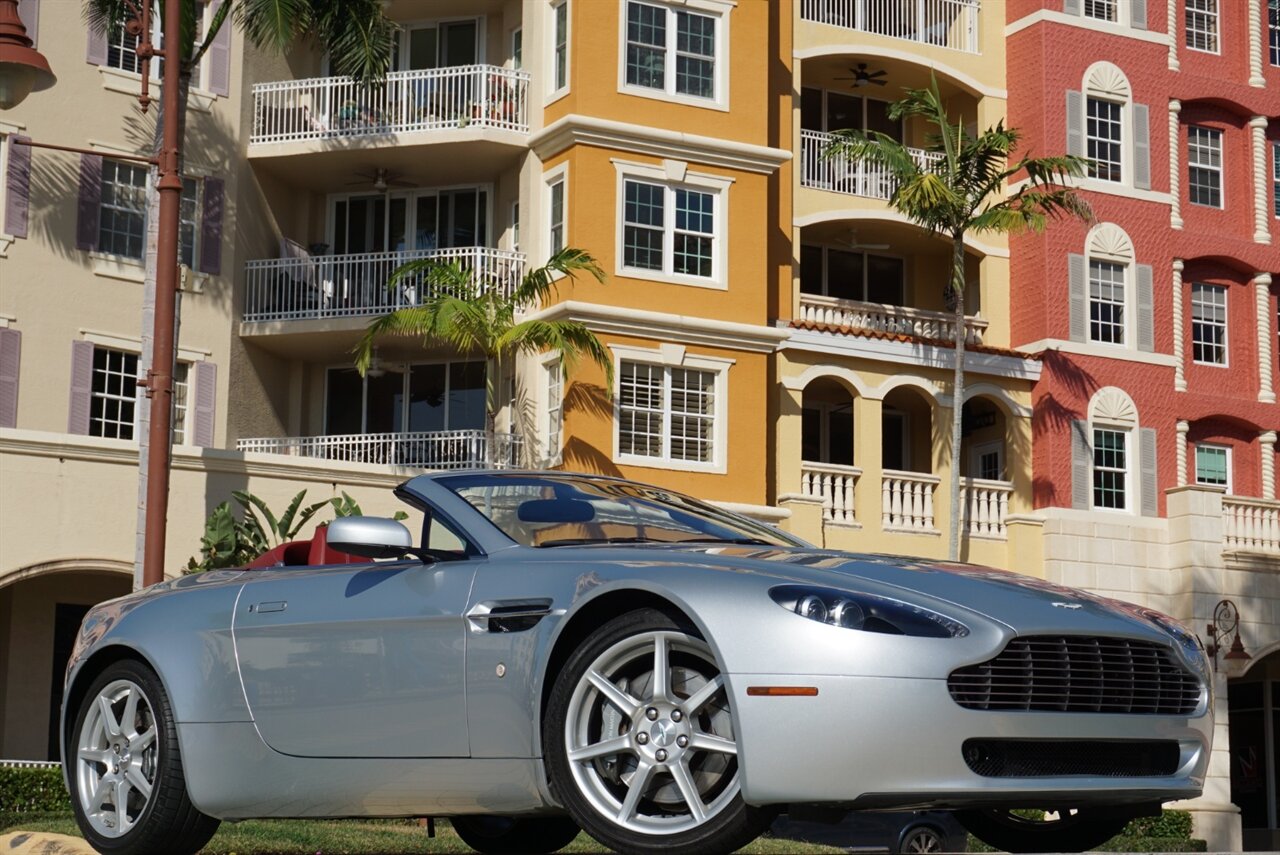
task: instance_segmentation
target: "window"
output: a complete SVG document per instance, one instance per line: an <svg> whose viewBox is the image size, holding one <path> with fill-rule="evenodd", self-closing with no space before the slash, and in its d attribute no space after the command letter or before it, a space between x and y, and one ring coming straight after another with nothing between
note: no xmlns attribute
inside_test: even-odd
<svg viewBox="0 0 1280 855"><path fill-rule="evenodd" d="M107 66L136 74L141 74L142 63L137 54L140 36L130 34L122 22L107 33ZM152 75L159 75L159 58L157 55L155 64L151 66ZM153 11L152 20L153 26L159 27L161 19Z"/></svg>
<svg viewBox="0 0 1280 855"><path fill-rule="evenodd" d="M138 354L95 346L93 356L92 391L90 406L90 435L94 436L129 440L134 438L137 396Z"/></svg>
<svg viewBox="0 0 1280 855"><path fill-rule="evenodd" d="M1115 22L1117 18L1117 0L1084 0L1083 10L1085 17L1111 22Z"/></svg>
<svg viewBox="0 0 1280 855"><path fill-rule="evenodd" d="M353 367L329 368L327 377L325 434L330 435L373 433L461 431L483 429L485 422L485 367L482 361L415 364L375 369L362 378Z"/></svg>
<svg viewBox="0 0 1280 855"><path fill-rule="evenodd" d="M568 87L568 0L562 0L553 6L553 15L554 19L553 34L553 93L558 93Z"/></svg>
<svg viewBox="0 0 1280 855"><path fill-rule="evenodd" d="M716 372L623 360L620 375L618 451L621 456L626 456L710 464L715 461L716 405Z"/></svg>
<svg viewBox="0 0 1280 855"><path fill-rule="evenodd" d="M985 443L974 448L972 454L972 465L973 477L986 480L1004 480L1003 443L999 441L994 442Z"/></svg>
<svg viewBox="0 0 1280 855"><path fill-rule="evenodd" d="M624 183L624 267L693 277L710 278L714 275L715 211L715 194L680 186L672 187L627 179Z"/></svg>
<svg viewBox="0 0 1280 855"><path fill-rule="evenodd" d="M1197 283L1192 283L1192 330L1193 360L1198 363L1217 365L1227 365L1227 291L1226 287Z"/></svg>
<svg viewBox="0 0 1280 855"><path fill-rule="evenodd" d="M626 21L625 82L627 86L704 99L717 99L717 64L718 16L640 2L627 2Z"/></svg>
<svg viewBox="0 0 1280 855"><path fill-rule="evenodd" d="M1088 173L1089 177L1112 181L1122 181L1122 121L1122 105L1112 101L1089 97L1087 101L1087 148L1086 155L1089 161Z"/></svg>
<svg viewBox="0 0 1280 855"><path fill-rule="evenodd" d="M1272 147L1273 171L1273 201L1274 215L1280 219L1280 143L1275 143Z"/></svg>
<svg viewBox="0 0 1280 855"><path fill-rule="evenodd" d="M102 166L98 248L100 252L142 260L144 252L146 225L146 193L148 181L147 169L142 165L104 159Z"/></svg>
<svg viewBox="0 0 1280 855"><path fill-rule="evenodd" d="M905 305L905 264L902 258L813 245L801 245L801 292L845 299L899 306Z"/></svg>
<svg viewBox="0 0 1280 855"><path fill-rule="evenodd" d="M1126 324L1125 309L1126 302L1125 265L1089 259L1089 316L1090 320L1089 331L1090 341L1122 345L1126 343L1125 328Z"/></svg>
<svg viewBox="0 0 1280 855"><path fill-rule="evenodd" d="M1185 0L1185 30L1187 47L1201 51L1215 53L1219 52L1218 35L1218 0Z"/></svg>
<svg viewBox="0 0 1280 855"><path fill-rule="evenodd" d="M184 177L180 211L179 263L193 269L196 265L197 253L197 242L199 234L200 181Z"/></svg>
<svg viewBox="0 0 1280 855"><path fill-rule="evenodd" d="M520 206L519 201L512 203L511 210L512 240L512 249L516 251L520 250Z"/></svg>
<svg viewBox="0 0 1280 855"><path fill-rule="evenodd" d="M1280 66L1280 0L1269 0L1268 8L1269 26L1270 64L1274 66Z"/></svg>
<svg viewBox="0 0 1280 855"><path fill-rule="evenodd" d="M1222 207L1222 135L1220 131L1191 125L1188 129L1188 140L1189 194L1191 203L1215 207Z"/></svg>
<svg viewBox="0 0 1280 855"><path fill-rule="evenodd" d="M549 245L550 253L555 254L565 247L564 233L564 200L565 182L563 176L549 185Z"/></svg>
<svg viewBox="0 0 1280 855"><path fill-rule="evenodd" d="M175 368L172 398L173 412L171 421L173 442L179 445L184 445L187 441L187 435L190 367L189 363L179 362Z"/></svg>
<svg viewBox="0 0 1280 855"><path fill-rule="evenodd" d="M1196 483L1224 487L1230 492L1231 456L1229 447L1223 446L1197 443L1195 451Z"/></svg>
<svg viewBox="0 0 1280 855"><path fill-rule="evenodd" d="M876 131L886 134L899 142L905 141L903 120L890 118L888 112L892 102L874 98L857 96L842 92L806 87L802 89L801 113L802 128L807 130L830 131L849 129Z"/></svg>
<svg viewBox="0 0 1280 855"><path fill-rule="evenodd" d="M1121 510L1127 508L1128 478L1127 443L1129 431L1095 428L1093 432L1093 507Z"/></svg>
<svg viewBox="0 0 1280 855"><path fill-rule="evenodd" d="M556 359L544 365L546 385L546 421L545 426L546 458L555 459L560 455L561 449L563 389L563 373L561 360Z"/></svg>
<svg viewBox="0 0 1280 855"><path fill-rule="evenodd" d="M512 65L514 69L518 70L523 68L523 33L522 28L516 28L512 34Z"/></svg>

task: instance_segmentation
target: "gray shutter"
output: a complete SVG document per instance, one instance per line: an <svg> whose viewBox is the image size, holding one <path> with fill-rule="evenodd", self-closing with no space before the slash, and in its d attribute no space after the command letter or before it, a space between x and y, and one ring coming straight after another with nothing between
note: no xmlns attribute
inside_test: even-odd
<svg viewBox="0 0 1280 855"><path fill-rule="evenodd" d="M1136 310L1137 346L1140 351L1151 352L1155 351L1154 334L1154 316L1153 274L1151 265L1136 265Z"/></svg>
<svg viewBox="0 0 1280 855"><path fill-rule="evenodd" d="M1087 340L1088 309L1087 304L1087 273L1085 256L1078 254L1068 254L1069 306L1070 319L1069 326L1069 336L1071 341L1082 342Z"/></svg>
<svg viewBox="0 0 1280 855"><path fill-rule="evenodd" d="M1088 423L1083 420L1074 420L1071 424L1071 458L1072 464L1071 505L1073 509L1087 510L1090 506L1092 460L1091 447L1088 434Z"/></svg>
<svg viewBox="0 0 1280 855"><path fill-rule="evenodd" d="M21 331L10 328L0 328L0 428L13 428L17 426L17 414L21 341Z"/></svg>
<svg viewBox="0 0 1280 855"><path fill-rule="evenodd" d="M216 364L208 361L199 361L192 366L194 405L191 409L193 416L191 437L195 446L212 447L214 443L215 429L217 372Z"/></svg>
<svg viewBox="0 0 1280 855"><path fill-rule="evenodd" d="M97 250L99 237L99 222L103 158L97 155L81 154L80 180L77 216L76 247L83 250Z"/></svg>
<svg viewBox="0 0 1280 855"><path fill-rule="evenodd" d="M1140 428L1138 432L1139 437L1140 477L1141 486L1140 507L1141 515L1151 517L1158 516L1157 441L1156 429L1152 428Z"/></svg>
<svg viewBox="0 0 1280 855"><path fill-rule="evenodd" d="M28 139L24 137L13 137L8 142L8 173L5 178L6 184L4 231L13 237L28 238L29 216L29 194L31 159L31 150L29 146L16 144L17 139Z"/></svg>
<svg viewBox="0 0 1280 855"><path fill-rule="evenodd" d="M34 47L38 48L39 0L18 0L18 15L25 28L27 35L31 40Z"/></svg>
<svg viewBox="0 0 1280 855"><path fill-rule="evenodd" d="M1134 186L1140 189L1151 189L1149 109L1147 105L1134 103L1132 107L1133 120Z"/></svg>
<svg viewBox="0 0 1280 855"><path fill-rule="evenodd" d="M1063 12L1068 15L1081 15L1081 0L1063 0Z"/></svg>
<svg viewBox="0 0 1280 855"><path fill-rule="evenodd" d="M1130 24L1132 28L1144 30L1147 29L1147 5L1146 0L1132 0L1131 5L1131 11Z"/></svg>
<svg viewBox="0 0 1280 855"><path fill-rule="evenodd" d="M77 340L72 342L71 378L68 423L68 434L88 435L90 427L90 419L94 349L94 345L88 341Z"/></svg>
<svg viewBox="0 0 1280 855"><path fill-rule="evenodd" d="M214 275L220 274L222 249L222 235L224 192L225 183L222 178L204 178L200 230L200 256L197 260L198 268L202 272Z"/></svg>
<svg viewBox="0 0 1280 855"><path fill-rule="evenodd" d="M108 39L106 30L91 26L87 26L88 38L86 50L86 61L91 64L101 66L107 64L108 54Z"/></svg>
<svg viewBox="0 0 1280 855"><path fill-rule="evenodd" d="M208 85L210 91L216 95L228 96L230 91L230 68L231 34L233 27L230 15L223 22L210 45L206 55L209 69ZM214 0L211 7L211 21L217 14L222 0Z"/></svg>
<svg viewBox="0 0 1280 855"><path fill-rule="evenodd" d="M1066 94L1066 120L1067 136L1066 145L1068 154L1079 157L1085 157L1085 143L1083 123L1084 109L1083 93L1069 89Z"/></svg>

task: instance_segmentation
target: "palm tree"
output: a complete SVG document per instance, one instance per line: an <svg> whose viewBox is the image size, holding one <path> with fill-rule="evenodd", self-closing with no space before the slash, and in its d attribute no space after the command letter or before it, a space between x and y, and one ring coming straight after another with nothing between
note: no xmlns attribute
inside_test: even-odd
<svg viewBox="0 0 1280 855"><path fill-rule="evenodd" d="M966 131L961 120L952 121L944 107L935 77L929 88L909 90L904 98L891 104L887 113L895 120L918 116L934 128L926 137L926 149L939 157L919 162L903 144L881 132L839 131L824 150L824 157L867 162L886 170L894 185L888 204L930 233L952 240L952 262L949 281L938 284L949 301L953 301L955 358L951 446L949 559L958 560L961 515L959 450L962 436L965 344L965 296L964 243L967 234L1042 232L1051 217L1070 216L1088 220L1093 216L1086 202L1066 184L1082 174L1085 161L1075 156L1032 157L1027 154L1011 161L1022 135L1016 128L1005 128L1002 121L975 137ZM1014 192L1005 195L1008 183L1021 176L1021 183Z"/></svg>
<svg viewBox="0 0 1280 855"><path fill-rule="evenodd" d="M608 350L586 326L579 321L518 318L524 309L544 304L555 294L559 277L575 278L577 273L586 273L603 283L606 276L593 257L584 250L567 247L555 253L544 266L528 271L509 294L478 278L476 269L428 258L410 261L394 270L388 287L395 288L408 279L428 295L420 305L398 309L371 322L356 349L356 366L363 376L371 364L374 343L383 336L418 337L426 344L447 344L464 353L481 353L486 361L485 435L487 465L496 463L495 423L500 403L499 383L504 364L521 354L536 354L548 351L561 353L561 370L566 373L583 355L601 367L607 376L606 388L612 388L612 361Z"/></svg>

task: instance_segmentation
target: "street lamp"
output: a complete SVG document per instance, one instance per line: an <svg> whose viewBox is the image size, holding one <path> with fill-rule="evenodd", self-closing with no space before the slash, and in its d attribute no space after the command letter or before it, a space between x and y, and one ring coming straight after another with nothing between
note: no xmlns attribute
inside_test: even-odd
<svg viewBox="0 0 1280 855"><path fill-rule="evenodd" d="M0 0L0 109L7 110L22 102L30 92L47 89L55 83L56 79L45 57L33 48L33 44L18 14L18 0Z"/></svg>

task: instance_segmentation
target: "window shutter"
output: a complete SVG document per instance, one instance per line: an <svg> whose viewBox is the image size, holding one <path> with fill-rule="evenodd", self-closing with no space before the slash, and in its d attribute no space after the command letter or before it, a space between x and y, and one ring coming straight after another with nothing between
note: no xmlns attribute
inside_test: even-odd
<svg viewBox="0 0 1280 855"><path fill-rule="evenodd" d="M83 250L94 250L98 247L103 157L96 155L81 154L80 181L77 216L76 247Z"/></svg>
<svg viewBox="0 0 1280 855"><path fill-rule="evenodd" d="M1081 0L1063 0L1063 12L1068 15L1081 15Z"/></svg>
<svg viewBox="0 0 1280 855"><path fill-rule="evenodd" d="M1151 265L1136 265L1137 346L1140 351L1154 352L1154 316L1153 274Z"/></svg>
<svg viewBox="0 0 1280 855"><path fill-rule="evenodd" d="M222 249L222 226L225 183L223 179L210 177L203 180L203 197L200 228L201 230L199 268L201 272L216 275L220 274Z"/></svg>
<svg viewBox="0 0 1280 855"><path fill-rule="evenodd" d="M1078 91L1068 90L1066 97L1067 154L1081 157L1085 157L1085 145L1083 124L1084 104L1082 93Z"/></svg>
<svg viewBox="0 0 1280 855"><path fill-rule="evenodd" d="M200 447L213 447L215 432L217 371L215 362L201 361L193 364L194 389L193 426L192 431L193 443Z"/></svg>
<svg viewBox="0 0 1280 855"><path fill-rule="evenodd" d="M1157 449L1156 430L1152 428L1140 428L1139 433L1141 480L1140 512L1144 516L1153 517L1158 516Z"/></svg>
<svg viewBox="0 0 1280 855"><path fill-rule="evenodd" d="M207 54L209 74L208 79L209 90L218 96L228 96L230 89L230 56L232 23L229 15L223 22L210 45ZM211 21L217 15L222 0L214 0L211 6Z"/></svg>
<svg viewBox="0 0 1280 855"><path fill-rule="evenodd" d="M1150 151L1149 136L1149 110L1146 104L1132 104L1133 124L1134 154L1134 179L1135 187L1142 189L1151 189Z"/></svg>
<svg viewBox="0 0 1280 855"><path fill-rule="evenodd" d="M106 30L91 26L87 26L88 38L86 52L86 60L89 64L101 66L107 64L108 54L108 38Z"/></svg>
<svg viewBox="0 0 1280 855"><path fill-rule="evenodd" d="M1131 9L1130 25L1134 28L1143 30L1147 29L1147 5L1146 0L1132 0Z"/></svg>
<svg viewBox="0 0 1280 855"><path fill-rule="evenodd" d="M1087 422L1083 420L1073 420L1071 428L1072 483L1071 488L1072 509L1087 510L1090 506L1091 478L1092 464Z"/></svg>
<svg viewBox="0 0 1280 855"><path fill-rule="evenodd" d="M1069 311L1070 315L1069 334L1070 340L1080 342L1087 341L1087 321L1088 313L1086 292L1087 282L1086 257L1079 254L1069 254L1068 259L1069 293Z"/></svg>
<svg viewBox="0 0 1280 855"><path fill-rule="evenodd" d="M0 328L0 428L13 428L17 426L17 413L21 341L21 331L10 328Z"/></svg>
<svg viewBox="0 0 1280 855"><path fill-rule="evenodd" d="M72 344L71 376L68 424L68 434L88 435L90 426L90 411L91 407L94 346L90 341L75 340Z"/></svg>
<svg viewBox="0 0 1280 855"><path fill-rule="evenodd" d="M18 0L18 15L24 26L28 37L32 42L34 47L38 47L39 0Z"/></svg>
<svg viewBox="0 0 1280 855"><path fill-rule="evenodd" d="M5 213L3 229L8 235L19 238L28 238L29 214L29 191L31 160L31 150L29 146L16 144L15 140L28 138L15 136L10 138L6 144L8 148L8 167L6 179Z"/></svg>

